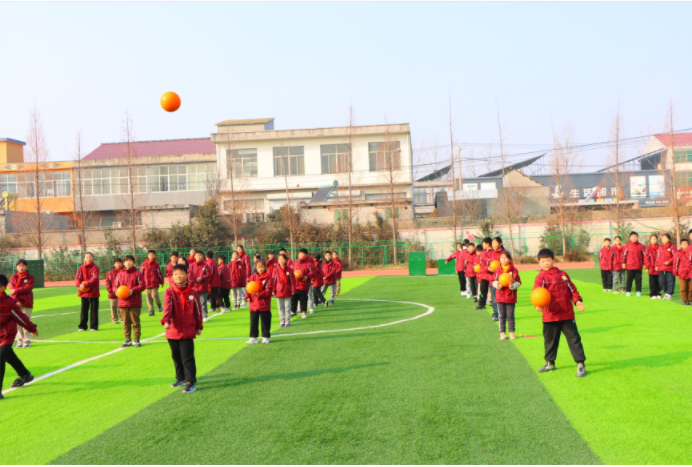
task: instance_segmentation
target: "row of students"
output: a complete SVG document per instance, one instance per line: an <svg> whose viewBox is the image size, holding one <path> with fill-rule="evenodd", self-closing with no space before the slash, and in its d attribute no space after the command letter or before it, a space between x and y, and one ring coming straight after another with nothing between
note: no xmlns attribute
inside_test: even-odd
<svg viewBox="0 0 692 467"><path fill-rule="evenodd" d="M626 272L626 283L624 289L626 296L631 296L632 281L636 287L636 295L641 296L642 282L641 278L643 269L647 269L651 299L662 299L671 300L674 293L676 277L680 282L681 299L684 305L692 305L692 295L689 285L692 274L692 252L689 248L690 241L686 238L680 240L680 251L672 244L670 235L666 233L661 235L660 244L658 235L652 234L649 238L649 245L645 247L638 240L637 232L631 232L628 244L623 247L619 235L614 238L615 244L611 247L609 238L604 239L604 245L599 252L599 260L604 292L618 293L623 291L618 289L618 277L620 277L620 289L622 289L621 277Z"/></svg>

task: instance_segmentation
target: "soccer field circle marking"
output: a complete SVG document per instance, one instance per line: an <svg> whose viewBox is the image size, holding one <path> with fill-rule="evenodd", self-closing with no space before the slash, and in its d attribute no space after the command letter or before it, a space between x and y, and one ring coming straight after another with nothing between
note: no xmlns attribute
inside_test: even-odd
<svg viewBox="0 0 692 467"><path fill-rule="evenodd" d="M431 306L419 303L411 302L389 300L373 299L351 299L343 298L340 300L357 301L365 301L406 304L420 306L428 309L423 313L413 317L376 325L334 330L325 330L280 334L272 337L272 339L294 336L342 332L371 329L389 326L415 320L434 313L435 308ZM100 355L88 358L46 374L37 377L31 382L26 384L26 386L64 372L90 362L116 353L126 348L120 347ZM80 344L84 343L115 344L120 344L120 342L102 341L62 341L40 340L33 340L34 342L49 343L65 343ZM231 340L247 339L247 337L223 337L219 338L198 338L197 341ZM165 343L168 341L153 341L165 335L165 333L162 333L143 340L141 342L158 343ZM6 394L19 388L9 388L2 391L2 394ZM221 313L209 316L209 319L224 315Z"/></svg>

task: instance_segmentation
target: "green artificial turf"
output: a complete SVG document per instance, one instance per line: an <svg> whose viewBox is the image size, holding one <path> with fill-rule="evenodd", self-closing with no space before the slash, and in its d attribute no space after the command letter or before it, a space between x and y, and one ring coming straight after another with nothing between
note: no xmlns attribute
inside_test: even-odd
<svg viewBox="0 0 692 467"><path fill-rule="evenodd" d="M431 315L391 326L346 332L290 337L277 335L270 345L248 346L199 379L198 391L192 395L169 394L155 403L53 461L60 464L90 463L199 464L308 463L312 464L469 463L587 464L600 462L551 399L532 367L513 345L497 341L497 331L485 313L472 310L470 302L459 296L455 277L379 277L369 281L345 294L345 298L373 298L424 303L437 308ZM344 299L293 326L289 331L319 329L327 319L338 325L366 325L423 313L426 308L384 303L377 308L370 303ZM199 355L210 351L199 342ZM162 357L161 366L171 365Z"/></svg>

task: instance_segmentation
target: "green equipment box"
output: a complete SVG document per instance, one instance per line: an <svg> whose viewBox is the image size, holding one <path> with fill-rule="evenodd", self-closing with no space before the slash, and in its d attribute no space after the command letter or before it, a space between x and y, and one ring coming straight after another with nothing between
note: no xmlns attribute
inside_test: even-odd
<svg viewBox="0 0 692 467"><path fill-rule="evenodd" d="M409 266L409 276L426 276L426 252L411 252L408 254Z"/></svg>
<svg viewBox="0 0 692 467"><path fill-rule="evenodd" d="M456 275L456 258L446 264L445 263L446 259L442 258L437 260L438 270L438 275Z"/></svg>

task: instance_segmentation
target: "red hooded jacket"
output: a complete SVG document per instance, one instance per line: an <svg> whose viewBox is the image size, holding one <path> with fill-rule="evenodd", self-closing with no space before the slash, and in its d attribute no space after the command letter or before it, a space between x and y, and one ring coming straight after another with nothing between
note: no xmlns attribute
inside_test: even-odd
<svg viewBox="0 0 692 467"><path fill-rule="evenodd" d="M455 268L456 272L460 272L464 271L464 263L468 253L466 249L456 251L451 255L447 258L447 262L451 261L452 259L456 259Z"/></svg>
<svg viewBox="0 0 692 467"><path fill-rule="evenodd" d="M218 270L219 282L220 283L219 287L225 289L231 289L232 285L231 274L229 266L225 264L217 266Z"/></svg>
<svg viewBox="0 0 692 467"><path fill-rule="evenodd" d="M17 324L32 333L35 333L37 329L36 325L21 311L16 301L3 292L0 295L0 345L12 345L15 339L17 332Z"/></svg>
<svg viewBox="0 0 692 467"><path fill-rule="evenodd" d="M198 293L208 293L208 290L212 273L210 270L208 265L204 262L192 262L188 268L188 281ZM198 278L203 278L201 282L197 281Z"/></svg>
<svg viewBox="0 0 692 467"><path fill-rule="evenodd" d="M286 265L287 266L282 267L278 264L270 270L271 272L272 282L274 286L274 296L278 298L287 298L291 297L295 294L296 286L296 282L293 269Z"/></svg>
<svg viewBox="0 0 692 467"><path fill-rule="evenodd" d="M117 287L115 287L116 278L119 273L124 268L118 269L114 268L109 271L106 276L106 280L105 281L109 299L116 299L117 297L115 294Z"/></svg>
<svg viewBox="0 0 692 467"><path fill-rule="evenodd" d="M613 249L610 247L602 247L599 252L598 257L599 261L600 269L604 271L613 271Z"/></svg>
<svg viewBox="0 0 692 467"><path fill-rule="evenodd" d="M244 267L243 269L246 275L246 278L249 278L251 274L252 268L251 262L249 256L244 251L243 254L239 256L239 260L242 261Z"/></svg>
<svg viewBox="0 0 692 467"><path fill-rule="evenodd" d="M118 308L141 307L142 305L142 293L146 288L144 276L134 267L128 269L123 268L117 275L114 286L116 291L122 285L127 286L132 291L132 295L125 299L118 298Z"/></svg>
<svg viewBox="0 0 692 467"><path fill-rule="evenodd" d="M244 263L240 260L232 261L229 266L230 271L231 283L231 288L245 287L247 282L246 283L247 276Z"/></svg>
<svg viewBox="0 0 692 467"><path fill-rule="evenodd" d="M648 275L658 275L659 272L656 269L656 261L658 254L659 244L652 244L646 247L644 255L644 266L648 271Z"/></svg>
<svg viewBox="0 0 692 467"><path fill-rule="evenodd" d="M335 284L338 267L337 263L333 260L327 262L322 262L322 268L324 279L324 284L328 285Z"/></svg>
<svg viewBox="0 0 692 467"><path fill-rule="evenodd" d="M501 253L506 250L502 247L498 250L490 249L484 251L485 255L484 260L485 264L482 263L481 271L482 279L492 282L494 277L494 271L491 272L489 268L490 264L494 261L499 261Z"/></svg>
<svg viewBox="0 0 692 467"><path fill-rule="evenodd" d="M674 275L678 277L683 280L687 280L692 279L692 251L689 247L685 250L681 250L683 249L677 251L674 260L674 267L673 271Z"/></svg>
<svg viewBox="0 0 692 467"><path fill-rule="evenodd" d="M324 284L324 278L323 263L321 260L314 262L314 267L312 279L312 286L321 288Z"/></svg>
<svg viewBox="0 0 692 467"><path fill-rule="evenodd" d="M278 261L275 257L274 259L268 259L265 264L266 264L267 270L271 271L272 269L278 265Z"/></svg>
<svg viewBox="0 0 692 467"><path fill-rule="evenodd" d="M464 277L476 277L476 273L474 267L478 262L479 256L474 249L473 254L467 251L466 254L463 265L464 269Z"/></svg>
<svg viewBox="0 0 692 467"><path fill-rule="evenodd" d="M211 271L212 277L209 285L212 287L220 287L220 277L218 274L218 265L212 258L208 258L205 262Z"/></svg>
<svg viewBox="0 0 692 467"><path fill-rule="evenodd" d="M659 273L664 272L672 272L675 255L677 251L676 247L672 243L668 242L670 243L660 245L657 251L656 262L656 268Z"/></svg>
<svg viewBox="0 0 692 467"><path fill-rule="evenodd" d="M166 268L165 274L168 279L170 285L171 284L173 283L172 277L173 269L173 267L178 264L176 263L169 262L166 267Z"/></svg>
<svg viewBox="0 0 692 467"><path fill-rule="evenodd" d="M271 311L271 300L273 288L272 278L269 271L265 271L263 275L257 274L251 275L248 282L254 281L260 284L260 291L255 295L246 294L245 298L249 303L249 307L251 312Z"/></svg>
<svg viewBox="0 0 692 467"><path fill-rule="evenodd" d="M10 279L9 288L15 290L15 293L10 297L17 301L20 307L33 308L33 299L34 277L27 272L21 277L19 273L15 273Z"/></svg>
<svg viewBox="0 0 692 467"><path fill-rule="evenodd" d="M566 272L562 271L554 267L546 271L542 269L537 276L534 283L534 289L541 287L547 288L551 295L551 301L548 306L543 310L542 322L549 322L571 320L575 318L573 305L580 301L583 301L579 293Z"/></svg>
<svg viewBox="0 0 692 467"><path fill-rule="evenodd" d="M78 296L84 298L97 298L100 296L99 285L99 277L100 271L98 267L94 262L89 265L83 265L79 267L75 279L75 284L78 289ZM91 289L87 292L79 289L80 285L86 280L85 288Z"/></svg>
<svg viewBox="0 0 692 467"><path fill-rule="evenodd" d="M302 272L304 278L299 281L296 281L296 289L303 291L309 291L311 282L315 274L315 265L314 261L311 257L307 256L302 260L298 259L298 260L294 262L292 268L294 271L299 270Z"/></svg>
<svg viewBox="0 0 692 467"><path fill-rule="evenodd" d="M336 279L338 280L342 278L343 266L343 262L338 258L333 258L333 261L337 263L337 268Z"/></svg>
<svg viewBox="0 0 692 467"><path fill-rule="evenodd" d="M612 247L613 253L613 260L612 258L613 266L613 271L621 271L625 269L621 265L624 261L623 256L625 247L621 245L614 244Z"/></svg>
<svg viewBox="0 0 692 467"><path fill-rule="evenodd" d="M517 303L517 290L511 290L511 288L502 287L497 289L495 293L495 301L498 303ZM513 276L513 280L510 287L517 281L521 285L521 280L518 271L511 260L507 272ZM505 272L501 267L496 270L494 275L493 282L498 281L501 274Z"/></svg>
<svg viewBox="0 0 692 467"><path fill-rule="evenodd" d="M169 324L166 334L166 339L195 339L197 332L203 329L203 319L201 306L197 292L186 283L183 287L179 287L173 282L168 289L164 292L164 306L163 317L160 321L162 325Z"/></svg>
<svg viewBox="0 0 692 467"><path fill-rule="evenodd" d="M140 271L144 278L147 289L157 289L165 284L161 272L161 268L159 264L155 261L146 260L141 263Z"/></svg>
<svg viewBox="0 0 692 467"><path fill-rule="evenodd" d="M623 261L626 265L626 270L642 270L644 265L644 252L645 248L643 244L637 241L636 243L632 242L628 242L626 246L623 253Z"/></svg>

